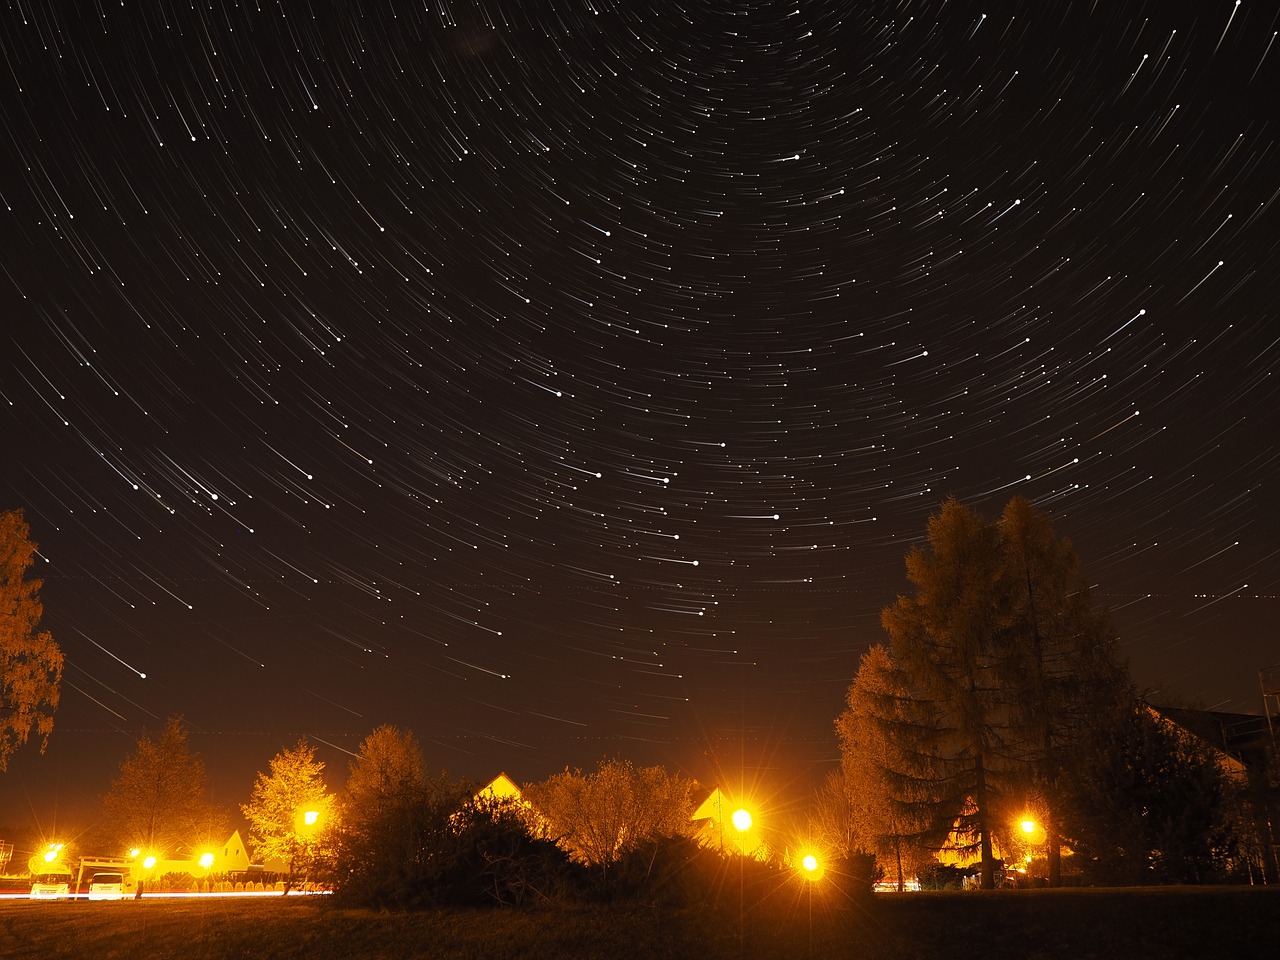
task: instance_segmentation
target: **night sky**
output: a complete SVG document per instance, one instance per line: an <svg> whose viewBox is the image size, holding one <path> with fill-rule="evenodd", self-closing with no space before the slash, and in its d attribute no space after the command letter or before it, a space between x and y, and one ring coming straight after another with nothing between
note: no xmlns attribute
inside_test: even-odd
<svg viewBox="0 0 1280 960"><path fill-rule="evenodd" d="M0 78L0 508L23 507L40 550L45 620L68 658L49 754L26 747L0 779L0 831L92 824L99 796L141 731L182 713L225 805L246 800L255 774L279 748L311 736L339 786L349 751L380 722L415 730L433 768L484 781L502 770L526 781L615 754L758 792L804 794L837 754L832 726L862 650L885 639L878 613L907 587L902 557L948 494L995 516L1012 495L1030 497L1075 544L1098 602L1110 607L1139 686L1221 710L1261 712L1258 668L1279 661L1280 208L1280 10L1272 3L613 2L65 4L35 0L4 5Z"/></svg>

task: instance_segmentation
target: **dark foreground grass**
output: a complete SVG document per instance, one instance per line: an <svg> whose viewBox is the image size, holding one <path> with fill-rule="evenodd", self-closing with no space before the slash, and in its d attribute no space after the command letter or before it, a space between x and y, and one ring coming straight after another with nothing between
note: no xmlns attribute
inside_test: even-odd
<svg viewBox="0 0 1280 960"><path fill-rule="evenodd" d="M882 895L863 903L827 903L819 892L760 907L740 919L735 910L665 910L602 906L534 911L456 911L416 914L392 914L340 909L319 898L124 901L113 903L0 902L0 958L7 960L54 960L63 956L99 960L214 960L229 958L348 960L411 958L522 960L628 960L764 958L867 958L871 960L1054 958L1075 960L1275 957L1280 949L1280 890L1272 888L1165 888L1148 889Z"/></svg>

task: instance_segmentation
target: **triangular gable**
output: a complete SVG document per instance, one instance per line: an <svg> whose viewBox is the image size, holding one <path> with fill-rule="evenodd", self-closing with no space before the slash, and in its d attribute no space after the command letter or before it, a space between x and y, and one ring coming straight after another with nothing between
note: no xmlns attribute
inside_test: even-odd
<svg viewBox="0 0 1280 960"><path fill-rule="evenodd" d="M233 832L215 855L215 860L212 872L221 873L238 872L247 870L250 863L247 849L237 828Z"/></svg>
<svg viewBox="0 0 1280 960"><path fill-rule="evenodd" d="M475 794L476 799L503 800L519 801L524 800L519 786L504 772L499 774Z"/></svg>
<svg viewBox="0 0 1280 960"><path fill-rule="evenodd" d="M691 817L692 822L696 822L708 820L718 823L725 822L732 812L729 808L731 804L720 789L717 787L712 789L709 795L697 807Z"/></svg>
<svg viewBox="0 0 1280 960"><path fill-rule="evenodd" d="M1233 779L1244 780L1247 776L1247 767L1242 761L1225 750L1225 737L1219 721L1208 711L1156 707L1150 704L1145 704L1148 713L1160 723L1180 736L1193 738L1207 748L1222 772Z"/></svg>

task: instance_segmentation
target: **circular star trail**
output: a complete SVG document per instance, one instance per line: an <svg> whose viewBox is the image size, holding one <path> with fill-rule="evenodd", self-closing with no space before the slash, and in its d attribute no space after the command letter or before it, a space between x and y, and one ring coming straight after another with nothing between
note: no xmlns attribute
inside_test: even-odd
<svg viewBox="0 0 1280 960"><path fill-rule="evenodd" d="M33 792L56 780L70 804L95 795L140 729L180 712L230 800L278 747L306 734L340 755L383 721L414 729L435 765L484 779L502 769L526 780L614 753L716 776L788 777L834 755L832 723L861 651L883 639L878 614L906 585L902 557L948 494L995 515L1012 495L1030 497L1075 544L1099 600L1111 607L1139 685L1227 710L1258 711L1257 671L1277 654L1277 196L1277 12L1258 2L996 5L963 3L215 3L13 4L3 14L0 84L0 418L5 448L0 508L23 507L40 548L45 621L68 655L64 693L48 758L25 750L10 775Z"/></svg>

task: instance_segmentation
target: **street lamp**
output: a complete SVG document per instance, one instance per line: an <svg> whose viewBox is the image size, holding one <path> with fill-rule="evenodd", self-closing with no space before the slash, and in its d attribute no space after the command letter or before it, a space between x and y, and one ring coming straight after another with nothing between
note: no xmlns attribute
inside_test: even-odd
<svg viewBox="0 0 1280 960"><path fill-rule="evenodd" d="M153 854L148 854L141 862L142 869L149 872L153 871L157 864L158 858ZM140 873L136 880L135 900L141 899L144 892L146 875ZM136 857L140 851L135 849L131 853Z"/></svg>
<svg viewBox="0 0 1280 960"><path fill-rule="evenodd" d="M1024 857L1025 865L1019 872L1026 873L1031 865L1039 847L1046 842L1047 832L1045 827L1030 814L1026 814L1018 822L1018 826L1025 851Z"/></svg>

